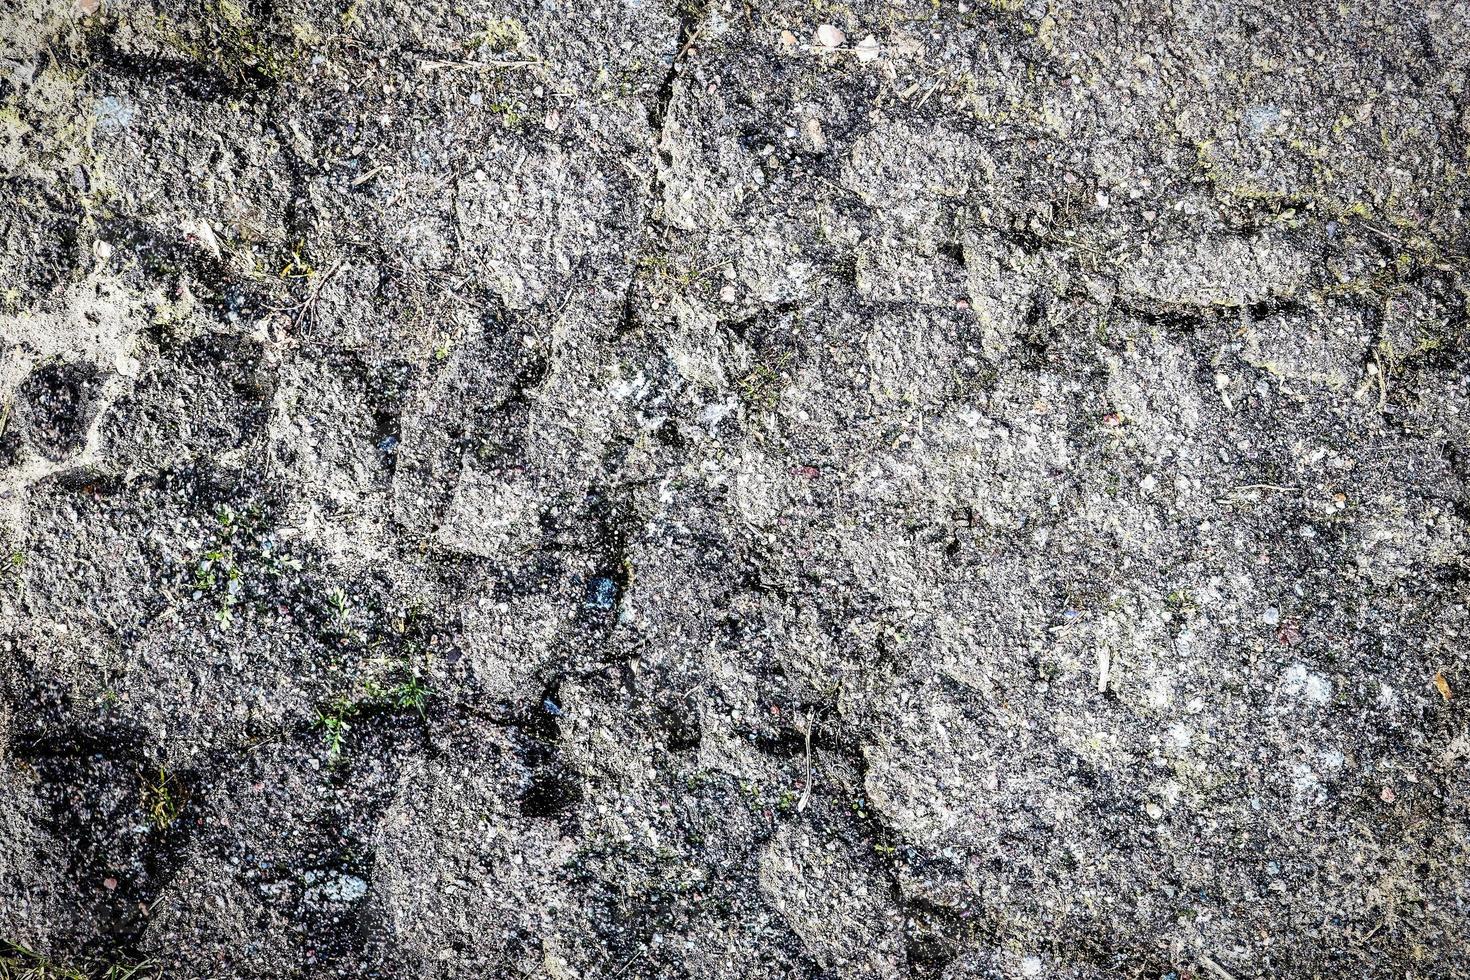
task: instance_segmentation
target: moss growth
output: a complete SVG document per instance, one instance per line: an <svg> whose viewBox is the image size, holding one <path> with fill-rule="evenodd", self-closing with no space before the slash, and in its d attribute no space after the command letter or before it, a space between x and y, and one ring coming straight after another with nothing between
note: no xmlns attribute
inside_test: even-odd
<svg viewBox="0 0 1470 980"><path fill-rule="evenodd" d="M510 17L505 17L488 23L485 28L469 37L466 42L466 47L473 49L486 49L492 52L501 53L519 50L526 42L529 37L520 22Z"/></svg>
<svg viewBox="0 0 1470 980"><path fill-rule="evenodd" d="M151 17L120 15L98 19L89 29L94 46L116 45L117 39L133 35L142 49L155 48L159 53L198 68L225 81L231 87L251 85L268 88L296 79L306 52L319 40L316 30L305 24L285 24L253 18L236 0L209 0L197 17L175 18L159 13Z"/></svg>
<svg viewBox="0 0 1470 980"><path fill-rule="evenodd" d="M783 390L789 382L783 370L791 361L790 355L785 355L773 366L759 363L739 381L739 396L749 406L767 411L774 410L778 404Z"/></svg>

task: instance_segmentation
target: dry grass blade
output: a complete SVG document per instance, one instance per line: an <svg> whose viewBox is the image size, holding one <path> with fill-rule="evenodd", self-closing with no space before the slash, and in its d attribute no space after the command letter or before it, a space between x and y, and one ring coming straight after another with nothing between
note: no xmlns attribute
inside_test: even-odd
<svg viewBox="0 0 1470 980"><path fill-rule="evenodd" d="M806 728L805 745L805 775L803 792L796 806L796 811L799 813L804 811L810 799L812 784L812 741L816 720L816 712L811 712L808 717Z"/></svg>

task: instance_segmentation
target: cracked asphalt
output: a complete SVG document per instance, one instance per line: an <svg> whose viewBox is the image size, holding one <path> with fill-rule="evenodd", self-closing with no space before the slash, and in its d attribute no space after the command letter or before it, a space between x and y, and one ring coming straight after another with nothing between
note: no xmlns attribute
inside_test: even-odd
<svg viewBox="0 0 1470 980"><path fill-rule="evenodd" d="M983 978L1454 978L1470 974L1470 690L1469 9L1464 4L887 0L12 0L0 9L0 977L976 980Z"/></svg>

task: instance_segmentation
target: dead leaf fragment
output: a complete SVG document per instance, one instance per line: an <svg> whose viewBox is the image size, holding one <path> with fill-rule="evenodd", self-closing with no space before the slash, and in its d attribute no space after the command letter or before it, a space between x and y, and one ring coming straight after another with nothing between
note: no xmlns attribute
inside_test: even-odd
<svg viewBox="0 0 1470 980"><path fill-rule="evenodd" d="M208 222L202 219L187 219L178 224L178 229L185 235L186 239L196 242L217 259L223 255L217 238L214 231Z"/></svg>
<svg viewBox="0 0 1470 980"><path fill-rule="evenodd" d="M816 34L816 39L819 45L831 49L841 47L846 42L846 35L842 30L831 24L823 24L818 27Z"/></svg>
<svg viewBox="0 0 1470 980"><path fill-rule="evenodd" d="M879 43L873 35L867 35L855 48L858 61L865 63L869 63L878 59L880 55L880 48Z"/></svg>
<svg viewBox="0 0 1470 980"><path fill-rule="evenodd" d="M822 153L826 151L827 143L820 121L812 116L806 120L803 126L803 133L805 137L808 149L817 153Z"/></svg>
<svg viewBox="0 0 1470 980"><path fill-rule="evenodd" d="M1439 671L1434 676L1433 681L1434 685L1446 703L1450 702L1453 696L1451 687L1443 672Z"/></svg>

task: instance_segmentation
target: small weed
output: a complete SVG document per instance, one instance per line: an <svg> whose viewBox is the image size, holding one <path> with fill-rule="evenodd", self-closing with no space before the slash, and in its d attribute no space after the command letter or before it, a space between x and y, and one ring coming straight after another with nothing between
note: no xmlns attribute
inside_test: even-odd
<svg viewBox="0 0 1470 980"><path fill-rule="evenodd" d="M424 715L424 706L431 692L429 688L415 675L411 675L392 688L389 692L389 699L396 708L403 710L415 710L422 718Z"/></svg>
<svg viewBox="0 0 1470 980"><path fill-rule="evenodd" d="M22 571L26 564L26 555L20 551L12 551L0 568L0 578L10 579L15 585L17 592L23 596L25 591L25 581Z"/></svg>
<svg viewBox="0 0 1470 980"><path fill-rule="evenodd" d="M338 698L325 710L319 710L317 723L323 732L323 743L327 749L329 760L334 763L340 761L351 726L349 719L356 716L359 710L358 706L345 698Z"/></svg>
<svg viewBox="0 0 1470 980"><path fill-rule="evenodd" d="M76 965L58 963L16 942L0 940L0 980L142 980L160 976L157 967L149 961L129 965L117 964L80 967Z"/></svg>
<svg viewBox="0 0 1470 980"><path fill-rule="evenodd" d="M281 574L284 570L301 567L297 560L279 554L276 543L269 533L263 531L260 513L254 507L242 512L225 505L215 511L216 524L209 546L192 565L187 567L181 584L188 588L195 600L207 600L215 605L214 617L222 629L231 626L238 612L247 607L247 572L263 571L272 576Z"/></svg>
<svg viewBox="0 0 1470 980"><path fill-rule="evenodd" d="M327 592L324 598L326 621L323 625L323 639L344 648L365 645L369 643L368 631L371 627L372 611L365 606L361 611L343 587L338 586Z"/></svg>
<svg viewBox="0 0 1470 980"><path fill-rule="evenodd" d="M739 383L739 395L749 405L769 411L775 409L787 381L780 370L790 360L788 356L783 358L776 367L764 364L757 364Z"/></svg>
<svg viewBox="0 0 1470 980"><path fill-rule="evenodd" d="M309 279L316 274L316 268L309 260L303 257L304 243L299 243L293 250L290 258L277 275L283 280L304 279Z"/></svg>
<svg viewBox="0 0 1470 980"><path fill-rule="evenodd" d="M195 569L193 586L196 598L209 594L218 593L219 603L215 613L216 619L222 627L228 627L233 620L233 608L239 600L242 585L241 572L234 560L232 549L227 545L207 551Z"/></svg>
<svg viewBox="0 0 1470 980"><path fill-rule="evenodd" d="M367 699L376 705L398 711L413 711L424 717L426 703L434 692L420 677L406 657L388 670L389 677L396 674L398 679L392 682L369 679L363 685Z"/></svg>
<svg viewBox="0 0 1470 980"><path fill-rule="evenodd" d="M638 282L661 302L667 302L675 296L697 290L709 291L712 286L712 275L727 264L720 262L702 268L694 264L676 265L670 256L663 252L654 252L639 258L635 263Z"/></svg>
<svg viewBox="0 0 1470 980"><path fill-rule="evenodd" d="M156 779L145 780L142 795L142 804L144 812L155 829L162 830L173 824L181 813L185 803L185 796L182 785L175 774L169 773L165 766L159 766Z"/></svg>
<svg viewBox="0 0 1470 980"><path fill-rule="evenodd" d="M488 106L491 110L500 116L506 128L515 129L521 125L523 118L520 112L513 103L505 100L499 100Z"/></svg>
<svg viewBox="0 0 1470 980"><path fill-rule="evenodd" d="M1198 611L1198 603L1192 591L1186 588L1172 591L1166 598L1166 605L1173 611L1181 615L1188 616Z"/></svg>

